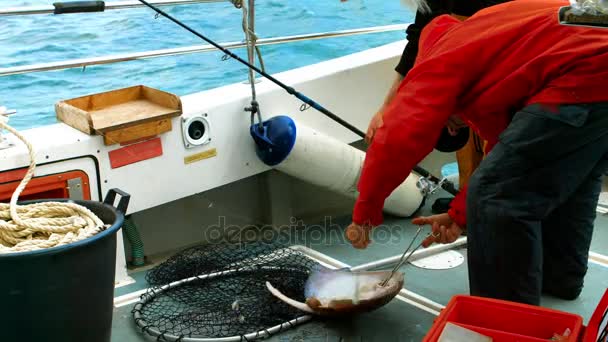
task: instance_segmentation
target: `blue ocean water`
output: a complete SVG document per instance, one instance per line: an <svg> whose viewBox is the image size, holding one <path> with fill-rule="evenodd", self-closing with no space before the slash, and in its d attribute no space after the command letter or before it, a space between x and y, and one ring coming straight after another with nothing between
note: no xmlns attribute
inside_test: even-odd
<svg viewBox="0 0 608 342"><path fill-rule="evenodd" d="M56 122L54 104L58 101L88 94L141 84L182 95L246 80L248 68L234 60L222 61L223 52L213 52L174 56L87 67L0 77L0 105L18 110L18 115L11 117L11 124L18 129L32 128ZM187 46L206 43L165 18L155 18L153 11L144 7L87 14L18 16L0 17L0 68L69 59ZM395 0L349 0L345 2L338 0L257 0L256 5L256 33L263 38L411 22L414 14ZM405 38L404 31L334 38L261 47L266 69L272 74L353 53ZM242 12L227 1L220 3L207 3L167 7L162 7L165 11L218 42L242 41L244 35L241 28ZM51 4L57 0L5 1L0 2L0 8ZM246 49L234 49L234 53L246 59Z"/></svg>

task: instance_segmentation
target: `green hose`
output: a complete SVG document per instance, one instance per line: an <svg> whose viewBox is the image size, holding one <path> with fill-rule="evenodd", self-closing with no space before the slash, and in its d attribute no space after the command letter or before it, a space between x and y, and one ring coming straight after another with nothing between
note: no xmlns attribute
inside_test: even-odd
<svg viewBox="0 0 608 342"><path fill-rule="evenodd" d="M137 227L130 216L125 218L122 228L126 235L131 247L132 264L135 266L143 266L145 262L144 253L144 247L139 233Z"/></svg>

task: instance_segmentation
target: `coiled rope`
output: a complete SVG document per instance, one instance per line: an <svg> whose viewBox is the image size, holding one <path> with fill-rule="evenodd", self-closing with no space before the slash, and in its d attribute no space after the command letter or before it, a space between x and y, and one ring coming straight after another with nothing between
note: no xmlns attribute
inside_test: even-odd
<svg viewBox="0 0 608 342"><path fill-rule="evenodd" d="M86 239L106 229L105 225L95 214L85 207L74 203L60 202L43 202L26 205L16 205L19 196L33 176L35 168L35 154L32 146L20 133L6 123L0 115L0 130L4 128L21 140L27 147L29 152L30 164L26 174L13 194L9 204L0 203L0 253L6 253L30 251L59 246Z"/></svg>

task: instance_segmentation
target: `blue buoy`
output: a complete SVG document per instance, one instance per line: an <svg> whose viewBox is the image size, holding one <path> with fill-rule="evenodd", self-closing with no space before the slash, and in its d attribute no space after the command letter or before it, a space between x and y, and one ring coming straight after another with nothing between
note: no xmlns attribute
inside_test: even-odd
<svg viewBox="0 0 608 342"><path fill-rule="evenodd" d="M267 166L274 166L279 164L286 159L295 144L296 138L296 126L294 121L288 116L276 116L263 122L261 127L259 123L253 124L250 128L250 133L256 144L256 154Z"/></svg>

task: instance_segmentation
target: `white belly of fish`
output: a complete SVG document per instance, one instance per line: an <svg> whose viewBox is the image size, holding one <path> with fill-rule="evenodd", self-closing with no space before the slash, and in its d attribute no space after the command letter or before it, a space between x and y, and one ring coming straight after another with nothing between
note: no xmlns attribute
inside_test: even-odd
<svg viewBox="0 0 608 342"><path fill-rule="evenodd" d="M323 304L327 305L331 301L351 300L355 305L362 300L368 300L373 298L384 289L379 284L383 281L386 276L385 274L353 274L345 272L319 272L312 274L307 283L305 289L305 294L306 298L316 298Z"/></svg>
<svg viewBox="0 0 608 342"><path fill-rule="evenodd" d="M357 311L357 307L364 305L367 309L381 306L392 299L401 289L403 285L403 274L399 272L395 273L385 285L379 285L392 273L385 271L370 272L366 271L358 272L351 272L347 270L321 270L312 272L305 285L305 291L306 303L299 302L282 294L279 290L275 289L270 283L266 283L268 290L275 296L286 303L303 311L322 314L330 310L333 314L346 313Z"/></svg>

